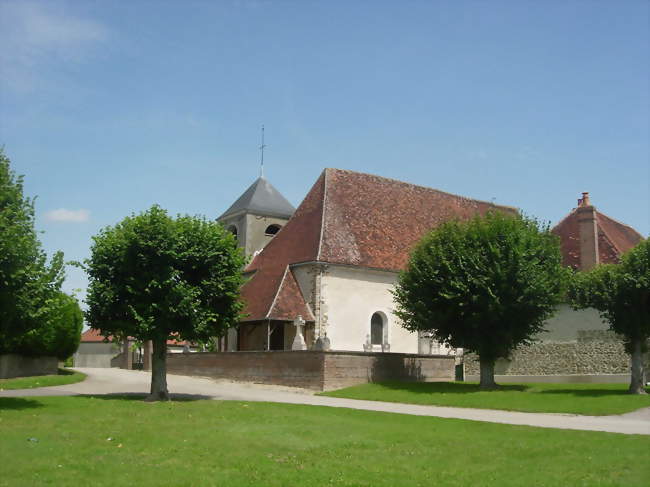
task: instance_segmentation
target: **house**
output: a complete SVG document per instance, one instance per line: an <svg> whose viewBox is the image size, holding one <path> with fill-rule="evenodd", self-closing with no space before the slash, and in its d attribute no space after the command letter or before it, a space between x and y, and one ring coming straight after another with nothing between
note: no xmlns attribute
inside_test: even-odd
<svg viewBox="0 0 650 487"><path fill-rule="evenodd" d="M546 330L536 337L537 343L519 348L508 358L499 360L495 366L496 380L517 382L526 381L608 381L629 382L629 358L624 349L623 340L609 330L609 324L603 321L596 310L590 309L575 311L567 303L559 306L556 314L545 323ZM632 228L598 211L591 202L589 193L584 192L575 207L551 231L560 238L563 263L577 271L588 270L601 263L618 263L621 256L643 240L642 235ZM465 362L465 371L469 380L478 379L478 362L469 357Z"/></svg>
<svg viewBox="0 0 650 487"><path fill-rule="evenodd" d="M258 179L218 220L236 234L240 244L252 259L245 271L249 279L242 289L246 315L237 330L231 330L224 348L228 350L292 350L296 341L300 346L303 334L305 348L328 346L332 349L346 351L376 351L410 353L450 353L448 349L424 335L419 336L402 328L393 312L393 299L391 291L408 260L411 249L426 232L451 219L467 219L494 209L514 213L515 209L386 178L339 169L325 169L295 212L281 195L263 178Z"/></svg>
<svg viewBox="0 0 650 487"><path fill-rule="evenodd" d="M112 366L111 361L121 352L121 348L120 344L105 340L103 336L99 334L99 331L91 328L82 333L79 347L73 356L73 361L74 367L103 368L108 368Z"/></svg>
<svg viewBox="0 0 650 487"><path fill-rule="evenodd" d="M145 353L148 347L146 343L141 347L136 346L136 340L130 337L126 343L117 342L111 337L106 338L100 334L98 330L91 328L82 333L79 347L73 356L74 367L100 368L118 367L127 369L142 368L148 369ZM199 348L195 345L185 341L167 340L168 353L196 352Z"/></svg>

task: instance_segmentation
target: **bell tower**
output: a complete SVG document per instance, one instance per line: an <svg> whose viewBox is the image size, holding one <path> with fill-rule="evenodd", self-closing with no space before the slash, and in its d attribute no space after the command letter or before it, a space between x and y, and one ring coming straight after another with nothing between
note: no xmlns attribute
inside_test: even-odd
<svg viewBox="0 0 650 487"><path fill-rule="evenodd" d="M245 255L251 256L260 251L281 229L288 221L296 210L288 201L262 174L217 220L227 229L236 235L240 247L244 249Z"/></svg>

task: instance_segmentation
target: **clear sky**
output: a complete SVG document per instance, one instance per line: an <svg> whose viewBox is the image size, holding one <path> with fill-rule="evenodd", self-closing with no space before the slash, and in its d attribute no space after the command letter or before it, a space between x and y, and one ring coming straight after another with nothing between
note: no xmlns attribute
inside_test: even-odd
<svg viewBox="0 0 650 487"><path fill-rule="evenodd" d="M298 205L325 166L367 172L521 208L525 213L556 223L574 207L581 191L590 191L593 203L602 211L648 235L650 229L649 2L643 1L321 1L22 1L0 0L0 140L16 171L25 175L27 195L37 195L37 223L47 252L63 249L68 260L88 257L91 238L101 228L157 203L173 213L201 214L214 218L229 206L258 175L260 125L266 125L266 176L294 205ZM65 289L85 288L83 272L70 268Z"/></svg>

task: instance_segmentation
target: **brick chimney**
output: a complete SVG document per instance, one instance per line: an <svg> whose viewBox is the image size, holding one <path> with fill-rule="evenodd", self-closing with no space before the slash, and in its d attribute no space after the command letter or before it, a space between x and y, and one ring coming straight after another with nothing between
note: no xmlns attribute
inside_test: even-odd
<svg viewBox="0 0 650 487"><path fill-rule="evenodd" d="M589 270L598 265L599 261L597 220L595 207L591 204L588 192L582 192L582 198L578 200L578 208L576 209L579 225L580 251L580 270Z"/></svg>

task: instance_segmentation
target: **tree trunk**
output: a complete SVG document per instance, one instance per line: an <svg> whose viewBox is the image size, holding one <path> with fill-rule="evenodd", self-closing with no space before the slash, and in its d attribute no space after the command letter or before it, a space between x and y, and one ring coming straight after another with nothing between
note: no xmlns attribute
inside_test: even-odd
<svg viewBox="0 0 650 487"><path fill-rule="evenodd" d="M479 357L480 363L480 382L479 389L495 389L497 386L494 379L494 370L495 360L485 360Z"/></svg>
<svg viewBox="0 0 650 487"><path fill-rule="evenodd" d="M166 339L156 338L153 342L152 367L151 380L151 386L150 395L146 397L146 401L166 401L170 399L167 387L166 374L166 366L167 344Z"/></svg>
<svg viewBox="0 0 650 487"><path fill-rule="evenodd" d="M632 342L631 365L631 382L628 390L630 394L646 394L645 387L645 375L644 364L643 343L643 339L637 339Z"/></svg>

